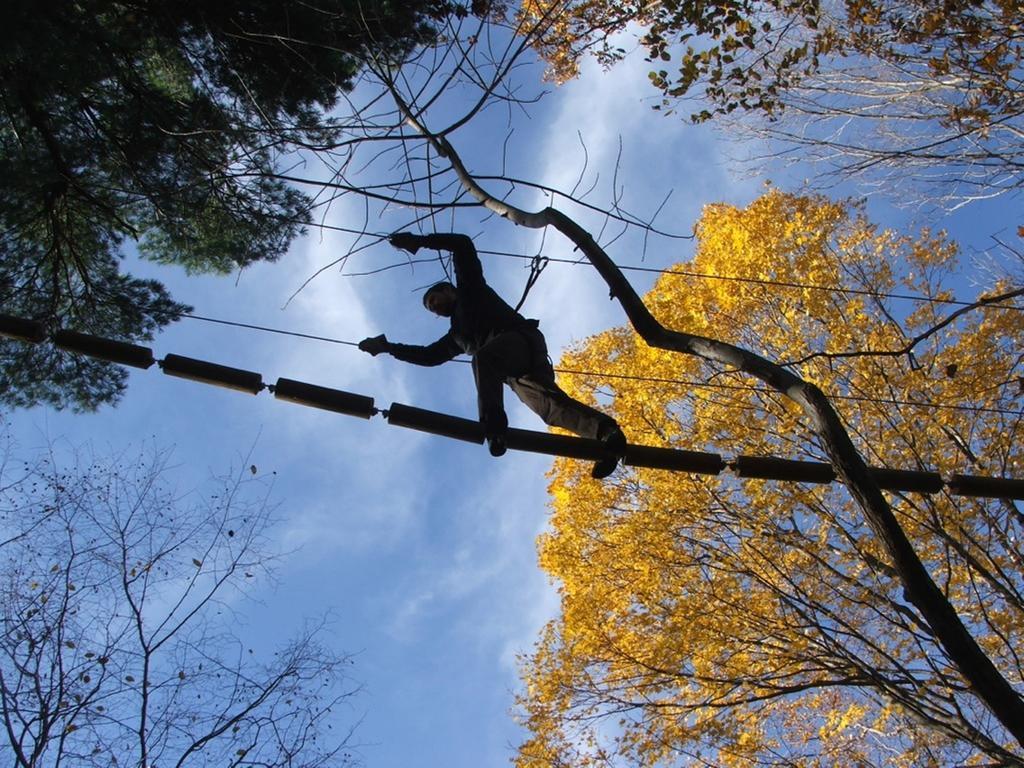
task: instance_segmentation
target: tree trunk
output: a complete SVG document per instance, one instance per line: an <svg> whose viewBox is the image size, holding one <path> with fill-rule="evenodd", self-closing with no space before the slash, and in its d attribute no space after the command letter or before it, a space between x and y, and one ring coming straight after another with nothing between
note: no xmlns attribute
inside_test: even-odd
<svg viewBox="0 0 1024 768"><path fill-rule="evenodd" d="M647 309L642 300L613 261L586 230L562 212L550 207L531 214L494 198L477 183L445 137L432 135L406 111L409 123L427 137L438 153L449 161L464 187L490 210L520 226L539 229L552 226L568 238L584 254L609 286L611 296L619 301L634 329L649 345L727 365L754 376L798 404L810 420L812 428L820 438L839 478L846 486L884 546L903 585L906 598L919 610L939 643L978 698L1020 744L1024 747L1024 700L981 649L917 555L839 417L823 392L787 369L745 349L711 339L664 328Z"/></svg>

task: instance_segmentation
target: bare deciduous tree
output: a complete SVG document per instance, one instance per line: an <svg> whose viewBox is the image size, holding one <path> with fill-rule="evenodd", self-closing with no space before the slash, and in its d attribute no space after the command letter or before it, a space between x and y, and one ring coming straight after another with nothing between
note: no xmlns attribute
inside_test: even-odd
<svg viewBox="0 0 1024 768"><path fill-rule="evenodd" d="M719 120L732 132L743 131L774 140L772 160L817 161L821 182L854 179L901 202L948 209L1020 189L1023 184L1021 139L1024 125L1024 55L1018 4L996 0L954 0L941 4L904 0L882 3L866 0L842 3L712 0L705 2L652 3L641 0L536 0L515 5L520 14L548 22L534 40L558 80L577 75L581 58L592 55L607 67L622 59L630 48L641 47L650 65L649 79L659 97L654 107L698 121Z"/></svg>
<svg viewBox="0 0 1024 768"><path fill-rule="evenodd" d="M0 639L0 722L16 768L55 766L330 766L352 764L349 727L339 728L336 713L357 690L346 673L350 658L337 654L321 641L323 622L307 625L267 663L234 629L236 603L273 562L266 535L272 518L265 484L246 472L218 479L206 493L181 497L166 481L169 453L155 450L140 456L98 457L81 453L65 463L51 454L31 464L7 459L0 474L0 583L3 629Z"/></svg>
<svg viewBox="0 0 1024 768"><path fill-rule="evenodd" d="M1022 138L1024 134L1024 111L1019 94L1024 86L1019 68L1007 74L1005 89L1011 96L998 114L967 107L984 95L971 89L972 72L936 72L932 55L924 53L895 60L865 57L836 59L832 66L804 79L786 95L786 108L772 120L753 114L718 118L739 136L768 139L774 149L754 161L756 166L765 162L814 162L819 172L818 183L826 186L852 180L867 192L879 191L906 204L948 210L1020 190L1024 184Z"/></svg>

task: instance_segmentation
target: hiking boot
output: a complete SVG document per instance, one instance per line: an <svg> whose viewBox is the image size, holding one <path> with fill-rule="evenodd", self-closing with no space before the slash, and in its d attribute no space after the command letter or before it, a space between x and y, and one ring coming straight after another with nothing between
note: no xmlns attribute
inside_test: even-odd
<svg viewBox="0 0 1024 768"><path fill-rule="evenodd" d="M491 457L499 457L505 454L507 450L506 439L506 435L504 431L495 432L485 435L485 439L487 443Z"/></svg>
<svg viewBox="0 0 1024 768"><path fill-rule="evenodd" d="M603 479L609 476L615 469L621 459L625 456L627 445L625 434L616 426L600 439L607 453L605 457L595 462L590 475L596 479Z"/></svg>

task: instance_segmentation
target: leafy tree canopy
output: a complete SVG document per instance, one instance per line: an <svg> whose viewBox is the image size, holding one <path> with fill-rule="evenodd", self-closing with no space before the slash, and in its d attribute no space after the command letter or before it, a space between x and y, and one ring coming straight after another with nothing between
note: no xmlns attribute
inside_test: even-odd
<svg viewBox="0 0 1024 768"><path fill-rule="evenodd" d="M532 737L521 749L520 766L599 765L824 765L1010 764L1021 760L1019 747L977 701L910 602L879 543L844 487L691 476L640 469L622 470L617 483L593 483L565 460L554 467L552 530L540 538L541 563L559 586L562 608L523 667L527 691L521 702ZM876 228L853 205L771 191L744 209L709 205L698 224L699 250L685 271L713 278L666 274L645 299L662 323L729 341L793 365L830 395L871 465L1019 477L1021 464L1020 312L991 308L969 312L942 326L952 308L926 301L898 301L881 294L899 292L949 299L943 284L959 269L957 247L932 232L911 238ZM822 461L824 453L789 402L741 374L722 371L709 379L701 361L648 347L628 328L595 336L569 355L565 367L596 372L564 383L574 397L613 396L615 414L628 435L672 447ZM1024 635L1023 518L1013 502L941 495L893 494L893 508L924 563L1006 679L1020 682L1023 670L1018 650Z"/></svg>
<svg viewBox="0 0 1024 768"><path fill-rule="evenodd" d="M434 37L439 19L462 10L445 0L291 2L235 0L210 3L189 0L34 2L14 0L4 6L5 43L0 54L0 151L0 308L6 313L42 319L48 323L132 341L149 340L155 331L187 310L159 284L119 273L121 247L132 241L144 257L197 272L224 272L281 256L309 218L309 199L273 176L281 156L297 146L330 142L338 129L326 116L341 93L351 88L366 58L388 59ZM110 365L69 360L54 351L1 342L0 347L0 402L12 407L41 403L87 409L116 400L124 386L124 373Z"/></svg>
<svg viewBox="0 0 1024 768"><path fill-rule="evenodd" d="M1021 111L1023 45L1020 34L1020 5L1014 0L952 0L938 4L929 0L904 0L896 3L873 0L850 0L834 7L811 0L716 0L712 2L629 0L525 0L519 10L526 18L548 24L535 43L557 80L576 76L581 57L592 51L607 65L625 55L616 36L634 24L643 29L641 43L659 68L649 74L652 82L664 94L663 106L671 106L683 96L705 95L707 105L690 116L698 121L739 109L775 114L786 105L786 91L823 66L826 57L852 56L886 61L907 72L939 81L939 90L950 92L945 119L972 127L980 123L994 125Z"/></svg>

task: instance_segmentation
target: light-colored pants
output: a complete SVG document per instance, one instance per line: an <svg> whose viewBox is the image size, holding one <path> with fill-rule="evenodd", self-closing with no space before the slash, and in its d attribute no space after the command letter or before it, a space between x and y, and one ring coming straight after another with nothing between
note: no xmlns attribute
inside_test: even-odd
<svg viewBox="0 0 1024 768"><path fill-rule="evenodd" d="M473 368L478 396L479 417L487 433L504 430L508 424L503 405L503 384L507 383L520 400L548 425L567 429L582 437L601 438L618 425L611 417L570 397L557 386L542 332L528 325L523 328L505 332L495 337L477 351L473 358Z"/></svg>

